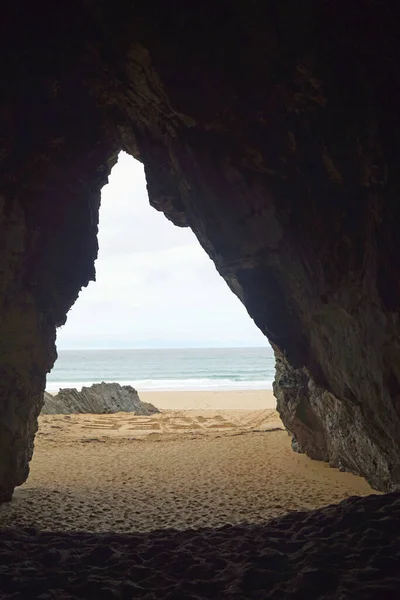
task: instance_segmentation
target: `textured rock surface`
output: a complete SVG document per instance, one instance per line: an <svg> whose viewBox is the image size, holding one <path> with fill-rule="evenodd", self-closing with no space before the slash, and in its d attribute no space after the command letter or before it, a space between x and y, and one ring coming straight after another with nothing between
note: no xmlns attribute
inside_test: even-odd
<svg viewBox="0 0 400 600"><path fill-rule="evenodd" d="M73 600L84 598L104 598L160 600L165 598L206 599L251 599L272 598L278 600L311 598L317 600L397 600L400 583L400 500L398 494L346 500L340 504L307 513L295 512L264 525L231 526L215 529L163 530L133 535L74 533L37 533L33 530L3 530L0 542L0 578L3 599L19 598Z"/></svg>
<svg viewBox="0 0 400 600"><path fill-rule="evenodd" d="M274 393L277 399L277 409L288 431L293 435L292 446L295 451L305 453L313 459L329 462L331 466L362 475L377 489L390 491L400 488L399 483L391 478L390 458L385 450L385 443L378 437L371 438L367 429L359 406L355 405L348 406L328 392L314 383L306 369L293 369L280 353L276 351L276 374L274 384Z"/></svg>
<svg viewBox="0 0 400 600"><path fill-rule="evenodd" d="M160 412L156 407L149 403L141 401L136 390L131 386L122 386L117 383L107 383L103 382L89 387L84 386L80 392L74 388L67 388L61 389L57 395L52 395L45 392L44 397L44 404L42 410L42 414L63 414L84 413L107 414L119 412L132 412L137 415L150 415Z"/></svg>
<svg viewBox="0 0 400 600"><path fill-rule="evenodd" d="M13 486L26 479L38 412L42 403L45 375L55 360L55 328L65 322L67 312L83 286L93 279L100 191L121 147L140 159L145 165L150 202L178 225L189 225L231 288L244 303L257 324L296 370L305 367L316 385L336 397L341 409L340 423L351 423L356 417L372 446L364 445L364 460L355 459L357 438L346 442L347 465L354 465L378 487L395 487L400 481L400 322L399 318L400 214L400 123L398 117L400 81L397 4L388 0L256 2L229 1L192 3L120 0L116 3L68 0L42 6L22 0L6 8L0 27L3 47L0 144L2 195L0 207L0 365L0 499L10 496ZM377 467L367 469L380 451Z"/></svg>

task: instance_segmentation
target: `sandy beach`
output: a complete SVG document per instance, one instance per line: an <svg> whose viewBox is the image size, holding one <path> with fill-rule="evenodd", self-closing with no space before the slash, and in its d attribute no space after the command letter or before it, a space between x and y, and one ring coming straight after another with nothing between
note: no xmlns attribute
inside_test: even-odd
<svg viewBox="0 0 400 600"><path fill-rule="evenodd" d="M241 409L253 410L276 409L276 400L273 394L272 390L241 390L239 391L192 391L144 392L140 392L140 397L143 401L152 403L160 409L171 409L186 410L201 409L218 410Z"/></svg>
<svg viewBox="0 0 400 600"><path fill-rule="evenodd" d="M308 510L339 501L353 495L367 495L373 491L363 479L337 470L292 451L289 437L274 409L264 407L274 401L271 393L263 392L219 392L155 393L141 394L141 398L162 407L162 413L148 417L140 417L125 413L110 415L48 415L40 417L34 456L28 481L16 490L13 502L0 506L0 527L15 526L31 526L44 530L73 530L129 532L171 528L182 529L245 523L261 523L291 511ZM214 405L214 409L200 409L195 407ZM240 404L251 408L237 409ZM176 408L163 408L169 404Z"/></svg>

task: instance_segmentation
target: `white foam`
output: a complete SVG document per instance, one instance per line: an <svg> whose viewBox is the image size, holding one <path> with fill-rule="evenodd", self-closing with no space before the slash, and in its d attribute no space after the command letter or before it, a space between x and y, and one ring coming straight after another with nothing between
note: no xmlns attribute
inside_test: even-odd
<svg viewBox="0 0 400 600"><path fill-rule="evenodd" d="M268 390L272 389L272 380L253 380L241 381L226 379L162 379L158 380L152 379L144 379L146 380L126 381L116 381L122 385L130 385L139 391L218 391L263 390ZM84 386L89 386L96 382L92 381L86 382L47 381L46 391L53 393L57 393L60 388L75 388L79 390Z"/></svg>

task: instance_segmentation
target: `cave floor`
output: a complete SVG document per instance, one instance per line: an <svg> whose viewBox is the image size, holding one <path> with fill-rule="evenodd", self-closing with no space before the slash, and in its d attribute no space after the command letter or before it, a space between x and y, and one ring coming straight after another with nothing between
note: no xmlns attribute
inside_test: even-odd
<svg viewBox="0 0 400 600"><path fill-rule="evenodd" d="M78 598L117 599L145 598L170 600L210 598L255 599L273 598L280 599L398 599L400 586L400 494L390 494L348 499L340 504L305 513L292 513L263 525L230 526L179 531L169 529L137 534L106 534L37 532L31 529L7 530L2 533L0 541L0 586L2 599L74 600Z"/></svg>
<svg viewBox="0 0 400 600"><path fill-rule="evenodd" d="M30 479L16 492L14 501L0 506L0 599L27 600L124 599L139 598L154 599L299 598L398 598L400 586L400 496L374 494L364 480L292 452L289 439L274 411L169 411L147 418L122 415L41 416ZM325 506L354 494L365 497L347 499L338 506Z"/></svg>
<svg viewBox="0 0 400 600"><path fill-rule="evenodd" d="M168 411L148 417L137 417L129 414L53 416L41 416L29 480L16 490L12 502L0 505L0 528L9 526L30 527L47 530L131 533L169 528L180 529L263 523L288 512L315 509L355 495L364 496L374 492L365 480L292 452L290 441L276 412L272 410Z"/></svg>

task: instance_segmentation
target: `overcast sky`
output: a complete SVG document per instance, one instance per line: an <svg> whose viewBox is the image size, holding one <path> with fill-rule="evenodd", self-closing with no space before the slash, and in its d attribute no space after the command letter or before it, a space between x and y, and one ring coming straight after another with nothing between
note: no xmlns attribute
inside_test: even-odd
<svg viewBox="0 0 400 600"><path fill-rule="evenodd" d="M58 330L58 349L116 348L154 348L240 346L265 346L268 342L255 325L240 302L229 289L200 245L191 230L176 227L149 205L143 168L141 164L122 152L117 165L113 168L108 185L102 191L99 232L99 256L96 262L97 281L84 288L69 314L66 325Z"/></svg>

